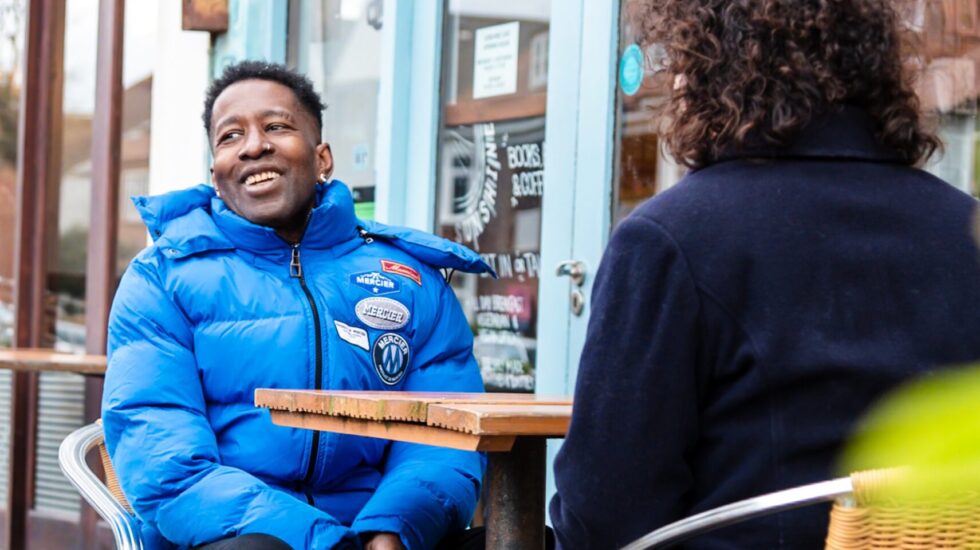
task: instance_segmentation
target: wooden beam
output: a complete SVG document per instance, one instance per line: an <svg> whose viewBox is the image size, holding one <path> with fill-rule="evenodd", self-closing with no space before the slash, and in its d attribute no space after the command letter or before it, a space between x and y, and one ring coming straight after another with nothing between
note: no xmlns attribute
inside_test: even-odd
<svg viewBox="0 0 980 550"><path fill-rule="evenodd" d="M118 218L123 92L122 78L124 0L99 0L99 15L95 106L93 120L92 163L92 183L86 278L86 350L93 355L105 354L106 349L106 329L109 311L116 284L116 247L118 232Z"/></svg>
<svg viewBox="0 0 980 550"><path fill-rule="evenodd" d="M67 372L85 375L104 375L106 367L106 357L102 355L83 355L70 353L56 352L50 349L36 348L18 348L16 349L0 349L0 369L9 369L15 371L42 372Z"/></svg>
<svg viewBox="0 0 980 550"><path fill-rule="evenodd" d="M96 89L92 139L92 185L86 273L86 350L90 355L106 354L108 316L116 286L116 273L123 95L124 15L125 0L100 0L96 65ZM103 379L89 376L85 382L84 413L86 422L92 422L100 416ZM83 505L81 519L84 547L91 547L95 544L97 515L90 507ZM93 459L89 463L93 470L101 473L101 463Z"/></svg>
<svg viewBox="0 0 980 550"><path fill-rule="evenodd" d="M51 345L52 310L47 307L47 245L57 239L51 232L57 228L57 209L51 206L57 199L60 165L60 133L63 84L64 2L28 2L23 76L20 102L18 144L17 203L18 218L15 239L15 347L38 347ZM13 375L11 391L11 435L9 443L7 522L4 544L7 548L24 548L27 544L27 514L33 506L34 454L35 450L38 382L36 373L18 372ZM50 219L53 210L55 219Z"/></svg>

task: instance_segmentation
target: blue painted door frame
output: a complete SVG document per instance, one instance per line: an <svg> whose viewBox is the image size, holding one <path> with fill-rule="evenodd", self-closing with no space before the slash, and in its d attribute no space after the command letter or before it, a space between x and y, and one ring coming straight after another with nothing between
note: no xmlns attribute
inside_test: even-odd
<svg viewBox="0 0 980 550"><path fill-rule="evenodd" d="M553 3L549 50L549 87L546 128L545 191L542 218L541 271L539 285L538 345L536 381L536 393L546 395L571 395L574 390L579 358L584 343L590 309L591 290L595 272L607 241L610 227L614 144L616 66L618 43L619 1L576 0L572 2ZM586 274L581 292L587 298L581 315L571 314L572 281L555 273L557 265L564 260L578 260L585 266ZM552 464L561 442L557 440L548 442L548 463ZM548 502L555 489L552 470L549 466L547 484Z"/></svg>

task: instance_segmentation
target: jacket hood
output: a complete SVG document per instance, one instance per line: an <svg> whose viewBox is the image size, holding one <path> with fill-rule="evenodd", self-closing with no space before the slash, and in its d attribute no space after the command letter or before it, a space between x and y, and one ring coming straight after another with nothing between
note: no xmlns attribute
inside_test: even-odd
<svg viewBox="0 0 980 550"><path fill-rule="evenodd" d="M361 221L361 225L368 235L384 239L397 248L401 249L427 264L470 273L487 273L497 279L497 274L482 258L479 254L460 244L428 233L406 227L390 226L371 221Z"/></svg>

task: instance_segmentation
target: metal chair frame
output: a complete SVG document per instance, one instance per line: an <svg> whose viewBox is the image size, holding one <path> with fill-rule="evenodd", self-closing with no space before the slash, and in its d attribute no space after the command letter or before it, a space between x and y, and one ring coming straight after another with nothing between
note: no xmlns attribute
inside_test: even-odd
<svg viewBox="0 0 980 550"><path fill-rule="evenodd" d="M623 550L639 550L651 548L668 548L696 536L736 523L762 516L833 500L850 495L854 489L850 476L827 481L820 482L771 493L733 503L706 511L675 522L649 533L626 546Z"/></svg>
<svg viewBox="0 0 980 550"><path fill-rule="evenodd" d="M86 459L89 452L104 442L103 429L101 423L94 423L82 427L69 434L59 447L59 465L64 474L81 495L111 527L118 550L142 550L143 546L137 521L112 494L107 487L88 466Z"/></svg>

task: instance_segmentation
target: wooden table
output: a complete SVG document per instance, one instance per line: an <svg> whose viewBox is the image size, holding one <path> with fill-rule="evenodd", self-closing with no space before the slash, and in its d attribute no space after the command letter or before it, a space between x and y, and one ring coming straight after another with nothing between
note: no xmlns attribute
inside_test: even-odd
<svg viewBox="0 0 980 550"><path fill-rule="evenodd" d="M571 399L567 397L548 398L529 394L384 392L287 390L257 389L255 395L255 406L270 408L274 424L294 427L425 444L465 450L488 451L488 470L485 482L487 548L544 548L544 508L546 461L546 438L564 437L571 418Z"/></svg>
<svg viewBox="0 0 980 550"><path fill-rule="evenodd" d="M104 376L106 369L106 357L102 355L87 355L59 352L49 349L41 349L22 348L18 349L0 349L0 369L8 369L16 371L55 372L68 372L85 375Z"/></svg>

